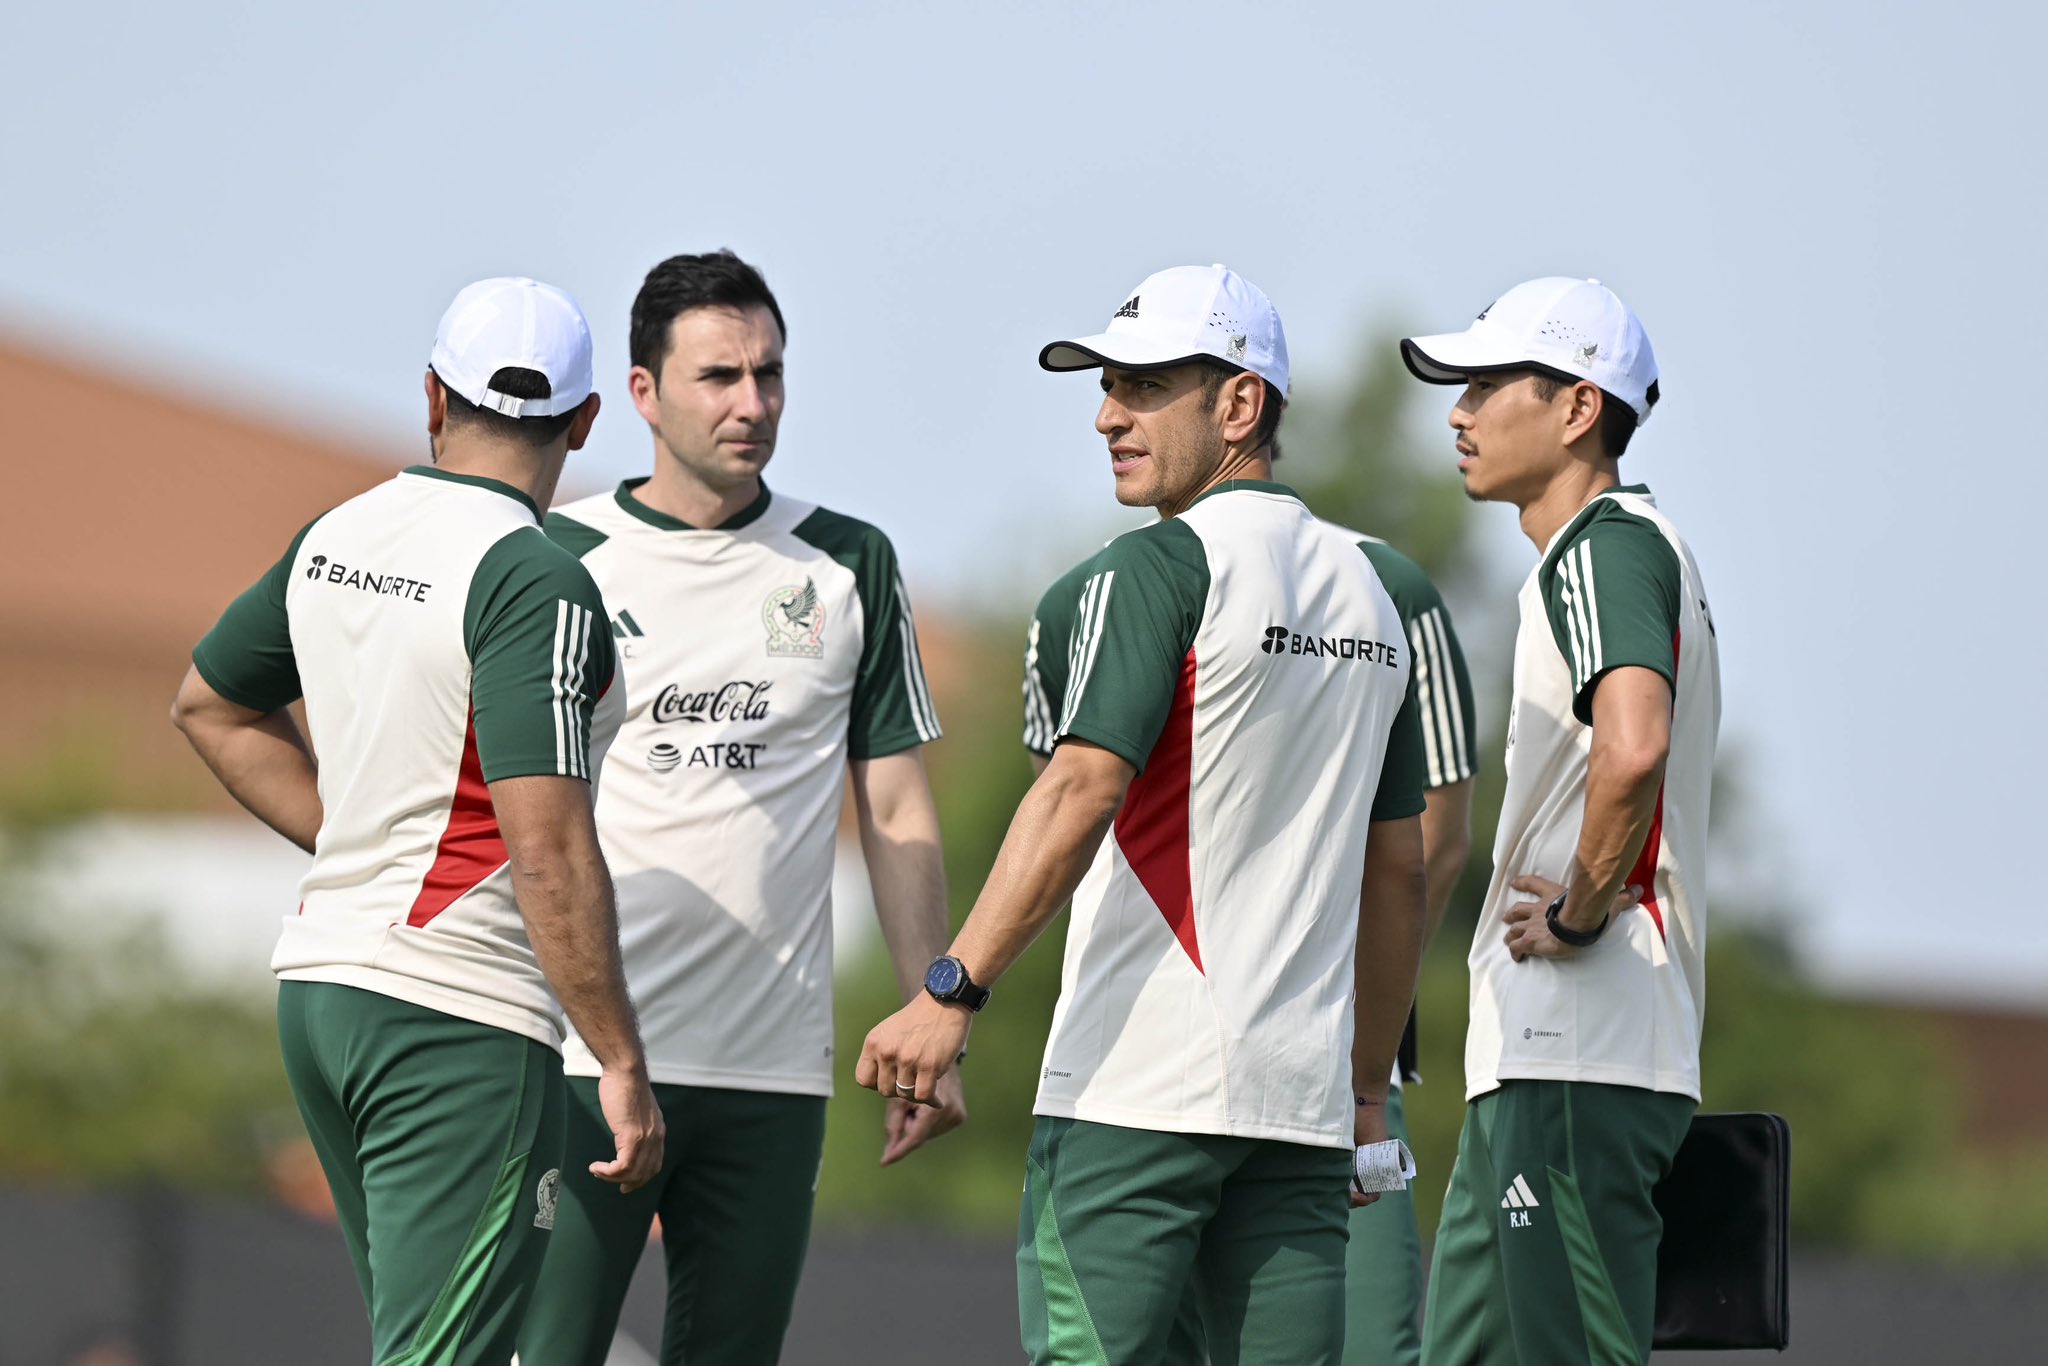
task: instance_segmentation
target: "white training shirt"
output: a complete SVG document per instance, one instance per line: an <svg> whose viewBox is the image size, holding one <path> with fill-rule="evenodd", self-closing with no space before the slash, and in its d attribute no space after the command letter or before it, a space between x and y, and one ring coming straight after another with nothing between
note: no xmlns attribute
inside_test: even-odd
<svg viewBox="0 0 2048 1366"><path fill-rule="evenodd" d="M194 651L194 665L219 695L256 711L273 712L304 696L324 815L296 913L286 918L272 964L279 978L354 986L561 1046L560 1010L537 964L517 905L488 783L525 775L593 778L622 705L598 590L576 560L542 535L534 505L524 492L494 480L417 466L326 513L300 532L277 565L233 604Z"/></svg>
<svg viewBox="0 0 2048 1366"><path fill-rule="evenodd" d="M1521 591L1504 801L1495 845L1493 874L1470 954L1471 1005L1466 1054L1467 1096L1478 1097L1512 1078L1615 1083L1699 1098L1699 1042L1705 1007L1706 855L1711 780L1720 706L1717 642L1706 594L1690 551L1644 487L1609 489L1557 533ZM1674 702L1669 754L1655 821L1628 882L1645 888L1642 905L1619 916L1594 946L1569 959L1512 961L1504 942L1506 911L1529 896L1507 885L1525 873L1563 882L1569 875L1582 827L1595 685L1608 671L1625 666L1651 667L1672 683Z"/></svg>
<svg viewBox="0 0 2048 1366"><path fill-rule="evenodd" d="M906 596L888 538L871 525L765 490L756 502L716 529L697 529L639 502L636 480L551 513L547 534L577 555L603 590L631 706L607 762L597 806L598 829L616 885L625 966L654 1081L791 1094L830 1095L833 1057L831 878L848 760L881 758L940 737ZM573 1033L564 1054L571 1075L598 1075L597 1062Z"/></svg>
<svg viewBox="0 0 2048 1366"><path fill-rule="evenodd" d="M1234 480L1206 493L1178 517L1122 535L1087 563L1069 626L1039 624L1038 656L1065 646L1061 716L1048 723L1055 743L1074 737L1108 748L1141 769L1073 902L1061 991L1045 1056L1035 1113L1159 1131L1232 1135L1349 1148L1353 1132L1351 1058L1355 943L1369 821L1414 816L1423 809L1423 743L1410 691L1411 654L1397 609L1358 544L1315 520L1292 491L1278 484Z"/></svg>

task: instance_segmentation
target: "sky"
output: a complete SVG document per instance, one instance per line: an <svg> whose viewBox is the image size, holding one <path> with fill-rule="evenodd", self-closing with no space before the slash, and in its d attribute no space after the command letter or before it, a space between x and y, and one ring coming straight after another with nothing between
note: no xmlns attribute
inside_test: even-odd
<svg viewBox="0 0 2048 1366"><path fill-rule="evenodd" d="M1662 365L1664 399L1625 462L1688 535L1711 593L1724 666L1724 741L1740 759L1751 816L1712 874L1789 930L1817 971L1846 989L2048 1007L2048 925L2021 894L2044 818L2043 627L2033 524L2047 492L2034 326L2048 300L2041 9L2015 4L1527 5L886 3L546 7L516 3L302 7L195 0L184 6L17 7L0 107L0 329L163 387L344 435L405 462L424 452L419 378L438 312L469 279L525 273L568 287L592 318L605 411L571 478L584 491L646 470L648 442L624 397L626 312L641 275L666 254L729 245L764 268L788 315L790 401L771 483L882 524L918 593L976 609L1023 603L1116 516L1088 378L1037 371L1041 343L1098 329L1139 279L1165 264L1228 262L1266 289L1284 316L1300 394L1336 386L1376 324L1452 331L1520 278L1598 275L1643 317ZM1512 584L1533 556L1507 508L1483 513L1485 545Z"/></svg>

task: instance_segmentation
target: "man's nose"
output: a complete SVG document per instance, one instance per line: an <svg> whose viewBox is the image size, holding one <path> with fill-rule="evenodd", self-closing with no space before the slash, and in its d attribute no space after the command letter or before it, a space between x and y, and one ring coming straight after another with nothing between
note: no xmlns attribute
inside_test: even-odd
<svg viewBox="0 0 2048 1366"><path fill-rule="evenodd" d="M1127 411L1113 397L1105 395L1095 420L1095 428L1101 435L1112 436L1127 429L1131 426Z"/></svg>
<svg viewBox="0 0 2048 1366"><path fill-rule="evenodd" d="M758 422L767 416L767 405L757 378L749 373L735 387L733 406L733 416L743 420Z"/></svg>

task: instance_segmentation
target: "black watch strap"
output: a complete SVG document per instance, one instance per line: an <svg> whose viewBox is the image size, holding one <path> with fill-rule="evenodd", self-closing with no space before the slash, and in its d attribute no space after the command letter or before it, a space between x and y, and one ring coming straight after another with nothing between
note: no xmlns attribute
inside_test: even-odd
<svg viewBox="0 0 2048 1366"><path fill-rule="evenodd" d="M941 964L950 964L957 976L952 986L943 992L934 988L932 970L928 970L924 989L933 999L942 1003L955 1003L967 1006L971 1012L977 1013L987 1005L992 995L991 989L975 983L959 959L950 955L943 955L933 963L934 970Z"/></svg>
<svg viewBox="0 0 2048 1366"><path fill-rule="evenodd" d="M1546 924L1553 936L1560 942L1568 946L1581 949L1590 947L1600 939L1607 927L1612 915L1604 916L1600 924L1590 931L1579 931L1562 924L1559 917L1569 893L1561 892L1549 905L1545 914Z"/></svg>

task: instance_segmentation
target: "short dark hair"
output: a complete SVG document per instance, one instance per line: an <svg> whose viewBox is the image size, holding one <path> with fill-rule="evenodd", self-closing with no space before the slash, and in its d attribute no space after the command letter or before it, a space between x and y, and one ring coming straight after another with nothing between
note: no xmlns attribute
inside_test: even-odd
<svg viewBox="0 0 2048 1366"><path fill-rule="evenodd" d="M566 432L574 420L578 409L553 415L515 418L470 402L444 381L448 419L451 423L479 425L496 437L514 440L536 448L548 445ZM503 367L491 376L487 387L508 397L523 399L542 399L552 396L551 382L540 372L525 367Z"/></svg>
<svg viewBox="0 0 2048 1366"><path fill-rule="evenodd" d="M671 256L649 271L632 305L629 344L630 365L648 370L657 380L671 345L671 325L677 317L695 308L720 307L742 310L756 306L768 308L783 339L787 340L786 322L776 300L759 271L725 247L711 253Z"/></svg>
<svg viewBox="0 0 2048 1366"><path fill-rule="evenodd" d="M1635 409L1605 389L1601 389L1603 403L1597 431L1603 453L1610 458L1619 459L1626 449L1638 423ZM1542 401L1548 403L1568 384L1575 384L1582 381L1556 372L1537 370L1534 375L1536 394Z"/></svg>
<svg viewBox="0 0 2048 1366"><path fill-rule="evenodd" d="M1271 447L1274 460L1280 456L1276 438L1283 414L1286 399L1276 386L1262 379L1265 391L1259 422L1254 434L1256 446ZM1206 400L1213 402L1223 385L1235 376L1251 372L1218 359L1203 357L1200 362L1203 368L1202 386Z"/></svg>

